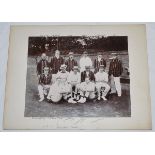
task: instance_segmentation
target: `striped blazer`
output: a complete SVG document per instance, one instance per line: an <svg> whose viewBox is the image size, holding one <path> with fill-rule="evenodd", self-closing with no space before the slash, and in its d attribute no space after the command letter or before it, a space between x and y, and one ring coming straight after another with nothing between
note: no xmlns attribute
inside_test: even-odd
<svg viewBox="0 0 155 155"><path fill-rule="evenodd" d="M37 74L39 75L43 74L44 67L49 67L50 66L48 61L46 60L40 60L37 65Z"/></svg>
<svg viewBox="0 0 155 155"><path fill-rule="evenodd" d="M57 74L58 71L60 71L60 66L64 63L64 59L62 57L56 58L55 56L51 58L51 61L50 66L52 70L52 74Z"/></svg>
<svg viewBox="0 0 155 155"><path fill-rule="evenodd" d="M91 71L90 70L88 76L90 80L91 81L95 81L95 76L93 72ZM84 72L81 72L81 82L84 82L86 77L87 77L86 71L82 71Z"/></svg>
<svg viewBox="0 0 155 155"><path fill-rule="evenodd" d="M39 84L48 85L50 85L52 80L52 76L53 75L49 74L46 76L43 74L42 74L39 79Z"/></svg>
<svg viewBox="0 0 155 155"><path fill-rule="evenodd" d="M76 60L74 59L71 60L70 58L68 59L67 59L65 63L67 66L66 70L69 72L73 70L73 67L78 65Z"/></svg>
<svg viewBox="0 0 155 155"><path fill-rule="evenodd" d="M98 61L97 57L94 61L94 65L95 73L99 71L99 67L100 65L104 65L106 68L106 62L102 57L101 61Z"/></svg>
<svg viewBox="0 0 155 155"><path fill-rule="evenodd" d="M122 62L116 58L116 59L111 60L109 68L109 75L114 75L112 76L117 77L121 76L121 75L123 71Z"/></svg>

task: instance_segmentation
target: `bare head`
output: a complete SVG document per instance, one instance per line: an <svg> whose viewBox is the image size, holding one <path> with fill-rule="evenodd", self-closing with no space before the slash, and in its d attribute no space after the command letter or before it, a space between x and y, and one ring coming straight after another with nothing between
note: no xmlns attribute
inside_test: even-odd
<svg viewBox="0 0 155 155"><path fill-rule="evenodd" d="M62 68L61 70L63 73L66 72L66 68Z"/></svg>
<svg viewBox="0 0 155 155"><path fill-rule="evenodd" d="M91 71L90 70L90 66L85 66L86 73L87 72Z"/></svg>
<svg viewBox="0 0 155 155"><path fill-rule="evenodd" d="M48 50L49 48L49 44L46 43L45 45L45 49Z"/></svg>
<svg viewBox="0 0 155 155"><path fill-rule="evenodd" d="M45 67L44 69L44 73L46 76L49 72L49 67Z"/></svg>
<svg viewBox="0 0 155 155"><path fill-rule="evenodd" d="M87 78L86 76L85 81L87 84L90 82L90 78L88 77Z"/></svg>
<svg viewBox="0 0 155 155"><path fill-rule="evenodd" d="M87 51L84 51L83 54L84 57L87 57L88 55Z"/></svg>
<svg viewBox="0 0 155 155"><path fill-rule="evenodd" d="M100 51L97 56L98 58L102 58L102 53Z"/></svg>
<svg viewBox="0 0 155 155"><path fill-rule="evenodd" d="M105 71L105 69L104 65L100 65L99 70L101 72Z"/></svg>
<svg viewBox="0 0 155 155"><path fill-rule="evenodd" d="M60 56L60 51L58 50L55 51L55 56L59 56L58 57Z"/></svg>
<svg viewBox="0 0 155 155"><path fill-rule="evenodd" d="M46 60L46 54L44 53L42 53L41 58L42 60Z"/></svg>
<svg viewBox="0 0 155 155"><path fill-rule="evenodd" d="M76 74L78 71L78 66L74 66L73 68L73 72Z"/></svg>
<svg viewBox="0 0 155 155"><path fill-rule="evenodd" d="M119 56L118 55L117 53L112 53L113 59L115 59Z"/></svg>
<svg viewBox="0 0 155 155"><path fill-rule="evenodd" d="M69 52L69 58L72 59L73 59L74 55L74 53L73 52Z"/></svg>
<svg viewBox="0 0 155 155"><path fill-rule="evenodd" d="M66 67L68 67L64 64L62 64L60 68L60 69L63 73L66 72Z"/></svg>

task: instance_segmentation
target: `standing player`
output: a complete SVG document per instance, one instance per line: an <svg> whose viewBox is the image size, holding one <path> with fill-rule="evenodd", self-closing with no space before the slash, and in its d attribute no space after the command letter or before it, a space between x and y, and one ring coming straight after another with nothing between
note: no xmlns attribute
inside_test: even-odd
<svg viewBox="0 0 155 155"><path fill-rule="evenodd" d="M43 74L44 71L44 67L49 67L49 63L46 58L47 58L46 54L44 52L43 54L42 52L41 59L37 64L37 70L38 78L40 78L40 75Z"/></svg>
<svg viewBox="0 0 155 155"><path fill-rule="evenodd" d="M55 51L55 56L51 58L50 68L51 66L52 69L53 79L55 82L55 77L59 70L60 70L60 66L64 63L64 59L60 56L60 51L58 50Z"/></svg>
<svg viewBox="0 0 155 155"><path fill-rule="evenodd" d="M102 97L103 100L107 100L106 97L106 96L110 89L110 87L107 82L108 82L108 74L103 70L105 69L104 65L100 65L99 70L100 71L95 74L96 87L98 95L98 99L99 101Z"/></svg>
<svg viewBox="0 0 155 155"><path fill-rule="evenodd" d="M90 58L89 56L88 58L88 54L86 50L85 52L84 50L83 55L80 59L79 63L80 67L80 72L81 72L85 71L85 67L88 66L92 67L92 62Z"/></svg>
<svg viewBox="0 0 155 155"><path fill-rule="evenodd" d="M69 57L66 61L65 63L67 66L66 70L69 71L67 72L73 71L73 67L76 66L77 66L77 62L74 58L74 53L73 52L69 52Z"/></svg>
<svg viewBox="0 0 155 155"><path fill-rule="evenodd" d="M95 97L95 86L94 82L91 82L89 78L90 77L86 77L84 83L83 81L80 85L79 92L80 90L80 100L77 102L81 103L85 103L87 99L94 99Z"/></svg>
<svg viewBox="0 0 155 155"><path fill-rule="evenodd" d="M95 60L94 59L94 64L95 72L96 74L99 70L100 65L104 65L105 68L106 66L106 62L104 58L103 57L101 52L99 52Z"/></svg>
<svg viewBox="0 0 155 155"><path fill-rule="evenodd" d="M71 98L69 100L70 103L75 103L77 102L73 99L77 99L79 97L77 97L80 84L81 80L81 76L79 72L78 71L78 66L74 66L73 69L73 71L71 71L68 78L68 82L71 86L72 87L71 94Z"/></svg>
<svg viewBox="0 0 155 155"><path fill-rule="evenodd" d="M123 71L122 63L118 58L116 53L112 53L113 57L109 59L111 59L111 60L109 68L109 75L111 78L111 83L112 81L115 86L118 96L120 97L122 94L120 79L120 77ZM112 91L111 89L111 93L115 93L115 91L114 87L111 87Z"/></svg>
<svg viewBox="0 0 155 155"><path fill-rule="evenodd" d="M40 98L39 102L42 102L47 94L48 94L48 92L50 88L52 81L51 83L52 77L51 73L50 75L49 72L49 67L44 67L44 73L40 75L38 87L39 94Z"/></svg>

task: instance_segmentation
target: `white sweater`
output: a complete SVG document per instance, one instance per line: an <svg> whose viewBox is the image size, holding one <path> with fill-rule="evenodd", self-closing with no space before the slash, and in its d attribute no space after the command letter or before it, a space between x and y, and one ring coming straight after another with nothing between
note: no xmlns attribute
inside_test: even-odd
<svg viewBox="0 0 155 155"><path fill-rule="evenodd" d="M81 72L85 70L85 66L89 66L92 67L92 60L88 57L82 57L79 62L80 68L80 70Z"/></svg>
<svg viewBox="0 0 155 155"><path fill-rule="evenodd" d="M97 72L95 75L95 80L96 82L100 82L103 81L108 82L108 74L106 72L102 72L101 74L101 72Z"/></svg>

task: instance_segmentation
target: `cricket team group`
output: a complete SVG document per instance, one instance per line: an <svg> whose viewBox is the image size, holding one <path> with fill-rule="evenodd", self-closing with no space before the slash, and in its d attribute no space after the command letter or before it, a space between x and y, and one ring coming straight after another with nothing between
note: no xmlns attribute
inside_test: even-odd
<svg viewBox="0 0 155 155"><path fill-rule="evenodd" d="M120 81L120 77L123 71L122 62L118 58L117 53L112 53L112 57L108 59L110 59L110 64L107 73L106 70L107 65L105 58L101 52L98 53L93 63L91 59L88 55L87 51L84 51L78 63L75 59L73 51L68 53L68 59L64 60L64 59L61 55L59 50L56 50L54 55L49 62L45 53L42 53L40 61L37 64L37 73L39 81L38 84L39 98L40 96L39 102L46 100L51 103L55 103L59 102L63 99L69 103L84 103L90 100L97 98L97 100L101 100L106 101L108 97L106 97L108 93L117 93L119 98L122 94L121 85ZM111 87L109 83L109 79L113 80L115 88Z"/></svg>

